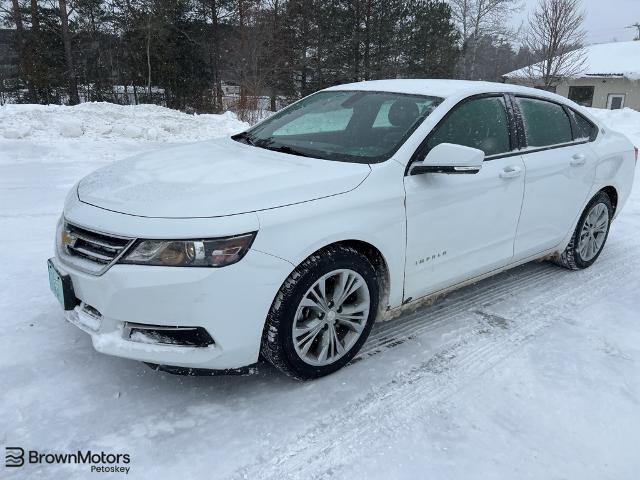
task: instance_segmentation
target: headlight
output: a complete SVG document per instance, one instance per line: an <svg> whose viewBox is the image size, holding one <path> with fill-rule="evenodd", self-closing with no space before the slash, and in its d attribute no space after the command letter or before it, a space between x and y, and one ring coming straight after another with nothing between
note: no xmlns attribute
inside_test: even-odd
<svg viewBox="0 0 640 480"><path fill-rule="evenodd" d="M193 240L138 240L133 248L119 263L163 266L200 267L221 267L233 264L242 259L249 249L257 233L255 232L237 236L211 239Z"/></svg>

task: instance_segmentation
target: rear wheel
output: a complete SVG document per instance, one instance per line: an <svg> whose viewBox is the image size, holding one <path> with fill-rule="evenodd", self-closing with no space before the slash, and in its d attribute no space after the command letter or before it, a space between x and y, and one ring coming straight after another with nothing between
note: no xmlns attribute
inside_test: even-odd
<svg viewBox="0 0 640 480"><path fill-rule="evenodd" d="M613 208L609 197L605 192L600 192L591 200L585 209L579 221L569 244L556 260L557 264L573 270L583 269L592 265L601 253L607 239L613 212Z"/></svg>
<svg viewBox="0 0 640 480"><path fill-rule="evenodd" d="M298 267L284 283L271 308L263 334L261 353L272 364L287 374L300 379L316 378L336 371L352 359L367 339L377 313L379 292L377 273L367 258L352 248L340 245L331 247L311 256Z"/></svg>

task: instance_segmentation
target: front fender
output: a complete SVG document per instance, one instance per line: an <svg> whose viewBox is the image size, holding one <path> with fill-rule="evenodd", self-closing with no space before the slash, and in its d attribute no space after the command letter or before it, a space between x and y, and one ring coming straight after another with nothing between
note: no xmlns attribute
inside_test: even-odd
<svg viewBox="0 0 640 480"><path fill-rule="evenodd" d="M309 202L258 212L260 230L252 248L284 259L296 266L313 253L330 244L348 240L355 240L369 243L379 250L387 264L390 279L389 302L391 307L400 305L402 301L405 256L406 222L402 181L402 173L395 175L383 174L381 170L379 175L373 174L358 188L347 193ZM401 166L396 164L391 168L400 170Z"/></svg>

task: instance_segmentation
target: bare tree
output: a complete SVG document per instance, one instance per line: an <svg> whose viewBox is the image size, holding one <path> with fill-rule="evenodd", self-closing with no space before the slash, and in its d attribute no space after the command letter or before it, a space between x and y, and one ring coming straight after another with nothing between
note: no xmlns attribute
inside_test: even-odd
<svg viewBox="0 0 640 480"><path fill-rule="evenodd" d="M20 68L24 76L26 77L25 61L26 57L26 45L24 27L21 10L18 0L12 0L12 19L16 26L16 36L18 53L20 58ZM32 102L34 96L29 81L27 81L27 85L29 85L29 89L31 100Z"/></svg>
<svg viewBox="0 0 640 480"><path fill-rule="evenodd" d="M37 0L31 0L30 3L31 17L32 29L36 32L38 32L40 28L39 11L39 6Z"/></svg>
<svg viewBox="0 0 640 480"><path fill-rule="evenodd" d="M12 0L12 6L13 10L12 11L13 21L16 26L18 41L20 45L23 39L24 31L24 26L22 18L21 8L19 4L18 0Z"/></svg>
<svg viewBox="0 0 640 480"><path fill-rule="evenodd" d="M268 27L261 19L260 0L236 0L235 11L235 25L237 32L237 40L229 45L227 62L228 70L240 85L239 97L232 110L243 120L254 124L258 119L258 97L265 91L265 76L261 68L260 61L264 53L264 38L268 36Z"/></svg>
<svg viewBox="0 0 640 480"><path fill-rule="evenodd" d="M221 112L223 109L223 99L221 65L221 48L220 27L222 10L228 2L216 0L203 0L208 2L211 18L210 61L211 61L213 81L213 108L215 112Z"/></svg>
<svg viewBox="0 0 640 480"><path fill-rule="evenodd" d="M79 99L76 76L74 66L72 50L72 41L69 26L69 19L66 0L59 0L59 9L62 31L62 35L64 47L66 64L66 76L68 85L69 103L71 105L75 105L79 103Z"/></svg>
<svg viewBox="0 0 640 480"><path fill-rule="evenodd" d="M581 9L581 0L540 0L537 6L529 19L529 29L525 38L525 44L533 54L542 60L522 69L523 75L530 83L539 84L546 88L552 88L558 85L562 79L574 76L584 71L586 59L584 50L580 48L585 38L585 33L582 27L585 15Z"/></svg>
<svg viewBox="0 0 640 480"><path fill-rule="evenodd" d="M475 79L476 72L478 48L481 38L489 36L510 36L510 30L505 21L512 13L522 8L521 0L448 0L452 10L452 16L460 31L462 46L462 55L460 61L461 75L465 78Z"/></svg>
<svg viewBox="0 0 640 480"><path fill-rule="evenodd" d="M636 29L637 29L637 34L634 38L634 41L640 41L640 23L638 22L635 23L625 28Z"/></svg>
<svg viewBox="0 0 640 480"><path fill-rule="evenodd" d="M151 55L150 51L151 47L151 17L152 19L151 5L148 5L146 27L146 39L145 43L146 49L147 71L147 94L149 99L151 99L151 84L152 78L151 59Z"/></svg>

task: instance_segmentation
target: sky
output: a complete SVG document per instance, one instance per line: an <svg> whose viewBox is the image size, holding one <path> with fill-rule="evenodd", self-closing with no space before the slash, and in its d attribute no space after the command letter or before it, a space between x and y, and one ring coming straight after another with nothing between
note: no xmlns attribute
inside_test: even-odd
<svg viewBox="0 0 640 480"><path fill-rule="evenodd" d="M586 44L612 42L614 38L618 41L632 41L637 31L636 29L625 28L633 23L640 22L640 0L582 0L583 8L587 13L584 26L587 33L586 38ZM522 0L523 4L522 12L511 20L514 26L519 26L522 21L526 22L528 14L537 4L539 0Z"/></svg>

